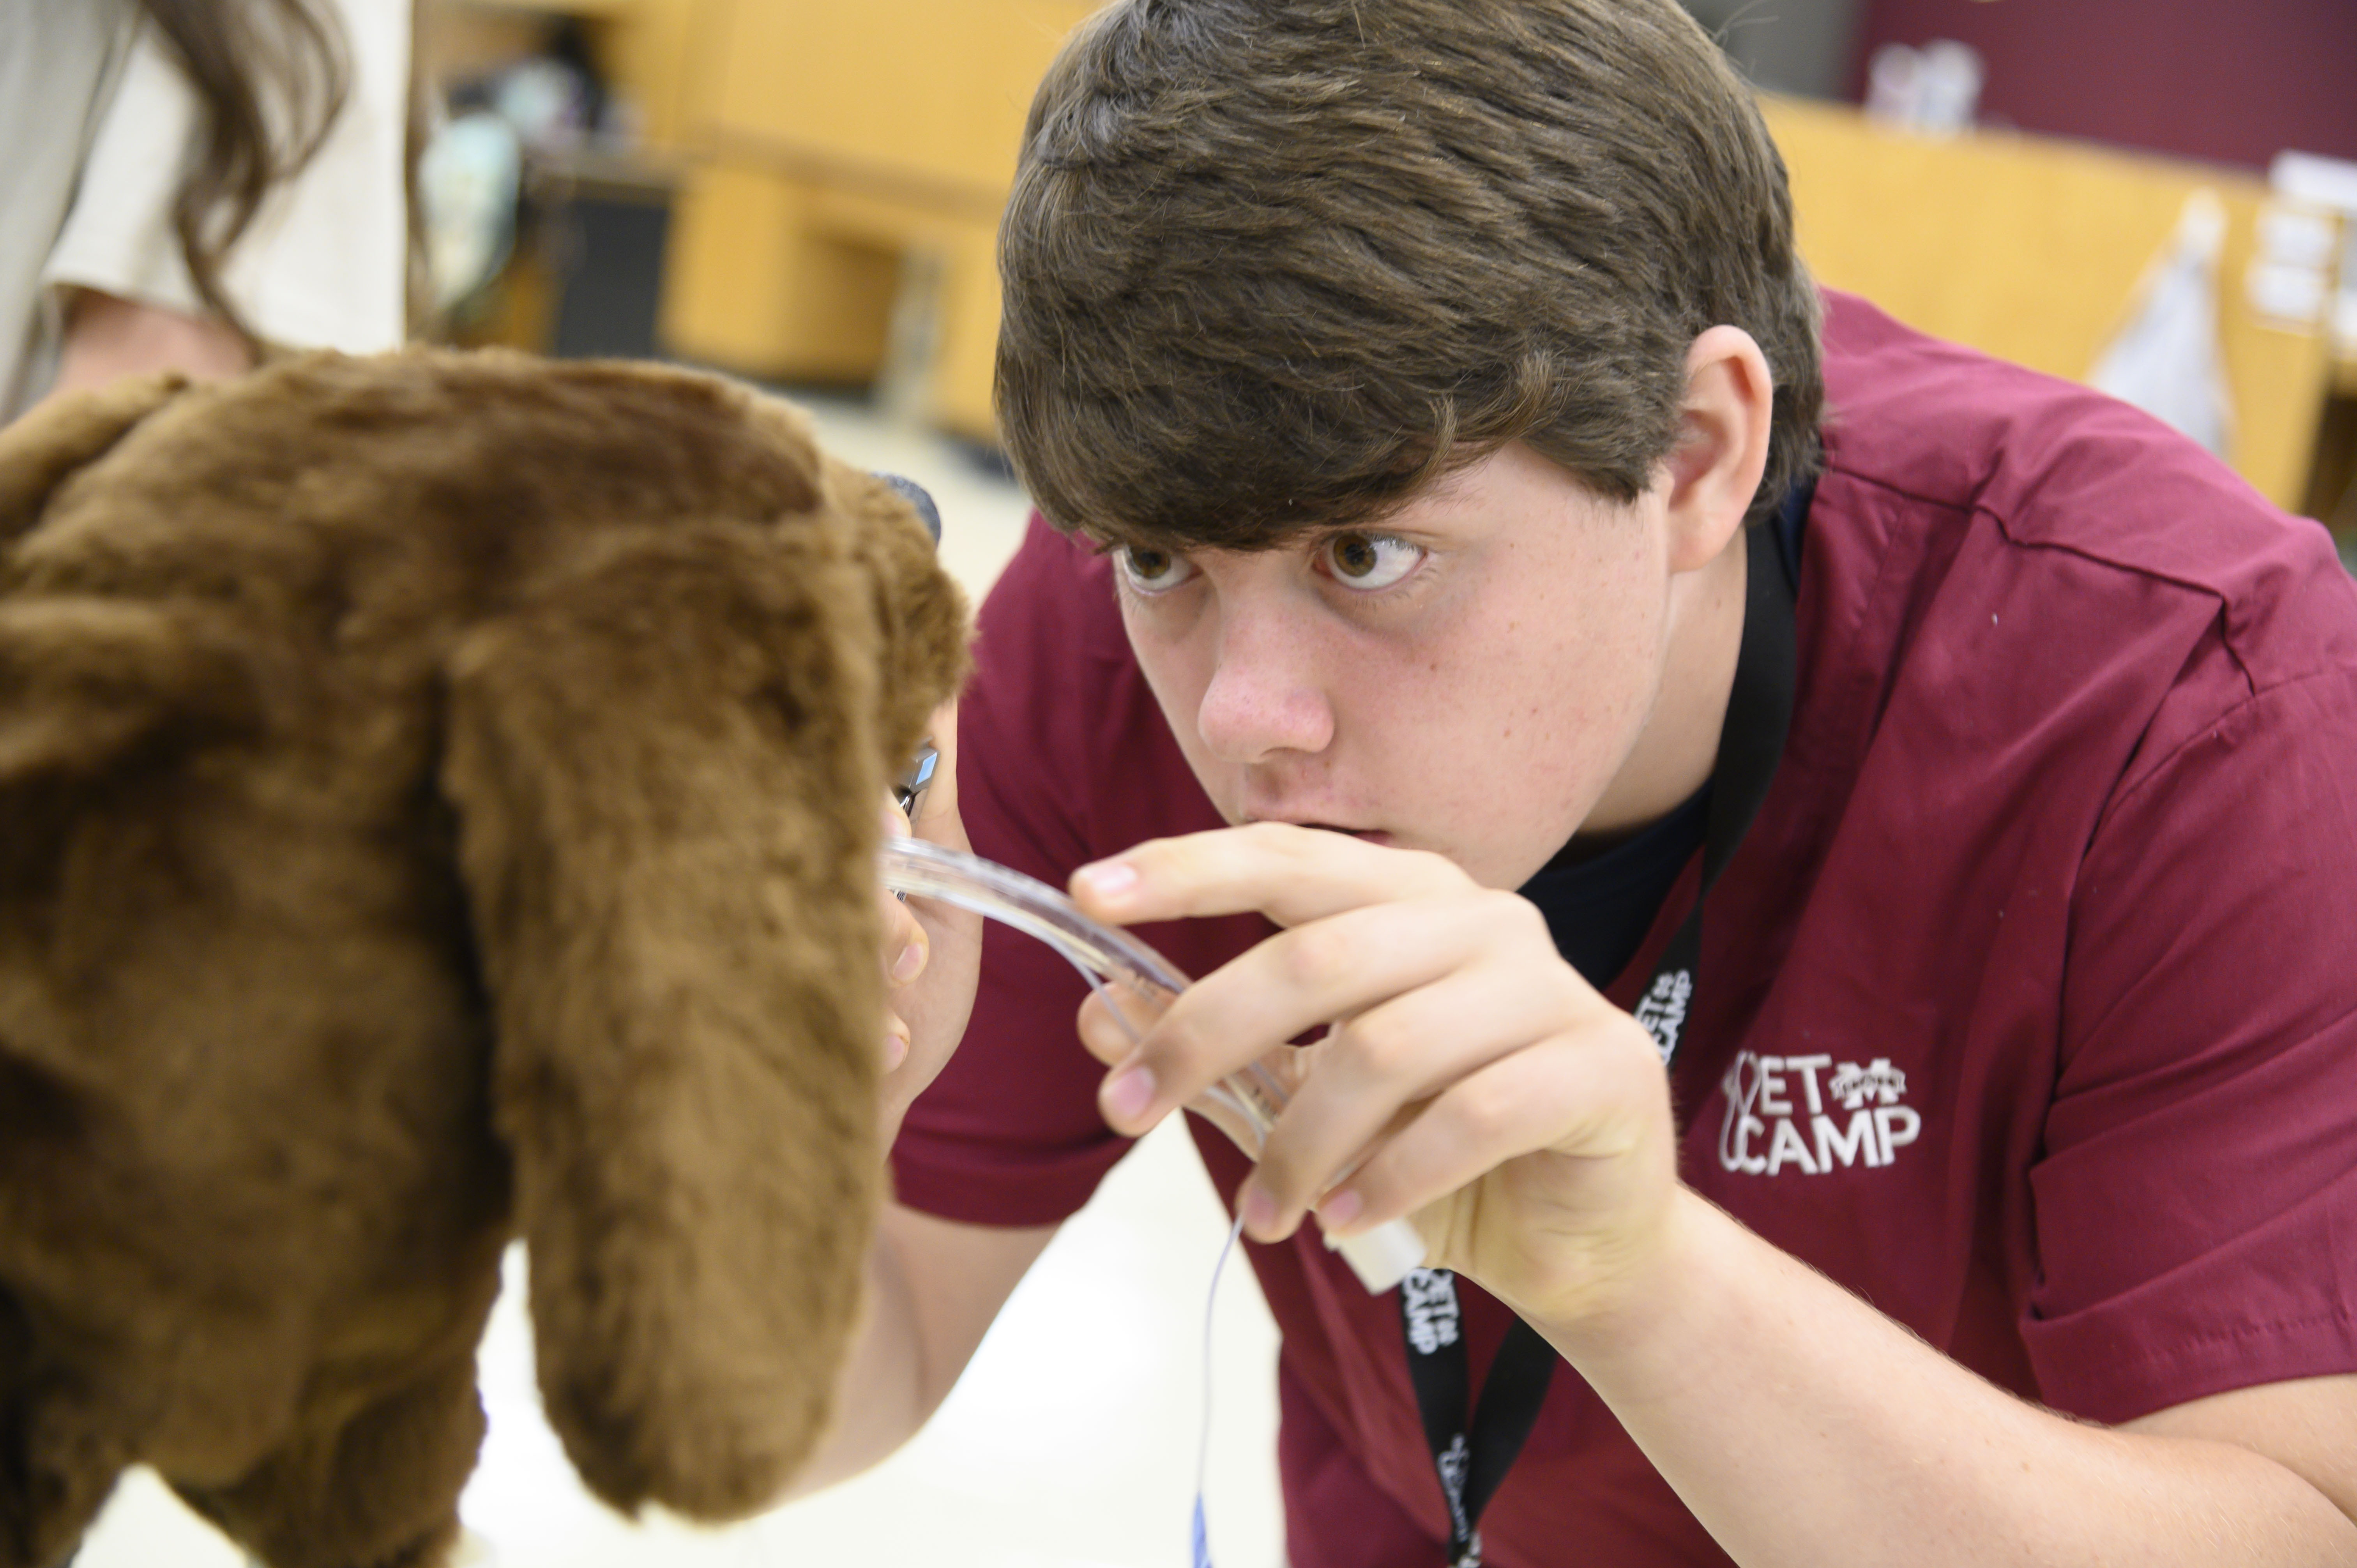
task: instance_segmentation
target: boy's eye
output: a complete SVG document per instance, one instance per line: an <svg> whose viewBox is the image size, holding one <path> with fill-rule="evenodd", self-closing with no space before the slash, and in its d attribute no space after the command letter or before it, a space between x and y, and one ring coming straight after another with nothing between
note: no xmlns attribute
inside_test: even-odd
<svg viewBox="0 0 2357 1568"><path fill-rule="evenodd" d="M1116 567L1126 585L1134 592L1148 596L1168 591L1189 580L1196 572L1192 564L1175 553L1148 546L1121 545L1112 552Z"/></svg>
<svg viewBox="0 0 2357 1568"><path fill-rule="evenodd" d="M1399 582L1420 564L1426 553L1423 548L1391 536L1352 532L1332 536L1320 548L1333 577L1347 587L1366 591L1380 589Z"/></svg>

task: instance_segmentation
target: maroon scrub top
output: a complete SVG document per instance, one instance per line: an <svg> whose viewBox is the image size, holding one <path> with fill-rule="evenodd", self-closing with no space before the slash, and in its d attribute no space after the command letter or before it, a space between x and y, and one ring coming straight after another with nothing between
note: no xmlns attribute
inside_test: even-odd
<svg viewBox="0 0 2357 1568"><path fill-rule="evenodd" d="M2107 1423L2235 1387L2357 1369L2357 592L2318 525L2284 517L2201 450L2119 403L1917 335L1853 297L1828 295L1826 464L1807 521L1798 596L1799 694L1776 784L1706 909L1698 992L1674 1074L1686 1182L1756 1230L1996 1383L2059 1410ZM962 709L961 799L977 852L1061 886L1072 867L1148 837L1218 826L1125 645L1105 561L1037 523L982 612L978 677ZM1407 1380L1395 1301L1370 1296L1308 1227L1289 1242L1248 1251L1282 1335L1280 1449L1293 1568L1436 1568L1448 1531ZM945 1074L913 1109L894 1155L900 1201L949 1219L1001 1226L1053 1223L1075 1210L1125 1148L1094 1110L1101 1070L1072 1036L1082 982L1052 951L994 925L971 1031ZM1504 1568L1727 1562L1581 1380L1562 1369L1525 1449L1481 1521L1487 1560ZM1184 971L1206 974L1272 929L1241 917L1140 930ZM1624 1006L1694 897L1692 866L1611 994ZM1477 1386L1508 1319L1469 1285L1466 1325ZM1213 1181L1232 1194L1247 1167L1223 1137L1194 1123Z"/></svg>

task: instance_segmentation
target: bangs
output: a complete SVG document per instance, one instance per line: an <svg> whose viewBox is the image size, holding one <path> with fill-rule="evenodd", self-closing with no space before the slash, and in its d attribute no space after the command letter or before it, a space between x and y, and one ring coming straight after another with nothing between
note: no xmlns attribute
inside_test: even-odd
<svg viewBox="0 0 2357 1568"><path fill-rule="evenodd" d="M1010 354L1008 346L1028 340L1027 301L1010 288L999 368L999 412L1017 476L1051 526L1102 542L1183 550L1264 550L1318 533L1380 524L1441 478L1544 429L1552 412L1544 371L1530 354L1477 374L1446 374L1412 349L1390 355L1387 369L1365 341L1333 333L1313 356L1274 365L1246 322L1223 332L1219 323L1184 343L1150 337L1120 308L1092 308L1092 336L1125 351L1101 359ZM1473 388L1470 409L1455 388Z"/></svg>

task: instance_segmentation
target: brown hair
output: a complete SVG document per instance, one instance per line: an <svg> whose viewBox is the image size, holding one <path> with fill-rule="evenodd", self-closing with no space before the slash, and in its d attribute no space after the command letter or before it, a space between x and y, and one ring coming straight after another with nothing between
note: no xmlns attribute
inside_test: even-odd
<svg viewBox="0 0 2357 1568"><path fill-rule="evenodd" d="M1069 41L1035 98L1000 242L1005 296L996 397L1003 434L1018 472L1045 514L1062 528L1185 547L1256 548L1320 527L1374 521L1431 479L1520 439L1618 501L1639 496L1675 439L1686 349L1710 325L1731 322L1758 339L1776 381L1770 457L1752 512L1769 512L1814 461L1821 401L1817 294L1795 251L1786 174L1749 91L1706 34L1670 0L1129 0L1097 15Z"/></svg>
<svg viewBox="0 0 2357 1568"><path fill-rule="evenodd" d="M173 209L174 225L194 287L204 303L251 339L252 331L222 291L221 274L225 256L253 221L268 192L298 173L316 155L343 107L350 81L344 38L332 16L314 11L304 0L138 0L180 62L201 107L199 118Z"/></svg>

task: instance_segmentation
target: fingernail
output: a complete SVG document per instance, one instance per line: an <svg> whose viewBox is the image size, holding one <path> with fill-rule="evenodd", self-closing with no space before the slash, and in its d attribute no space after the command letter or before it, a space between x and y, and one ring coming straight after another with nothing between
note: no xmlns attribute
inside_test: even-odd
<svg viewBox="0 0 2357 1568"><path fill-rule="evenodd" d="M1357 1192L1346 1188L1328 1194L1316 1208L1322 1226L1333 1230L1346 1228L1361 1215L1364 1208L1363 1198Z"/></svg>
<svg viewBox="0 0 2357 1568"><path fill-rule="evenodd" d="M1091 893L1102 898L1116 897L1133 887L1139 879L1135 867L1126 863L1116 860L1096 863L1081 868L1075 875L1076 879Z"/></svg>
<svg viewBox="0 0 2357 1568"><path fill-rule="evenodd" d="M891 971L891 977L894 983L903 984L915 978L924 966L927 955L923 943L911 942L905 946L896 959Z"/></svg>
<svg viewBox="0 0 2357 1568"><path fill-rule="evenodd" d="M1136 1119L1153 1100L1156 1081L1150 1069L1141 1066L1130 1069L1114 1079L1106 1090L1105 1104L1115 1118L1125 1122Z"/></svg>
<svg viewBox="0 0 2357 1568"><path fill-rule="evenodd" d="M1277 1205L1273 1196L1254 1182L1245 1187L1241 1206L1241 1215L1246 1230L1256 1236L1263 1235L1274 1226L1277 1214Z"/></svg>

